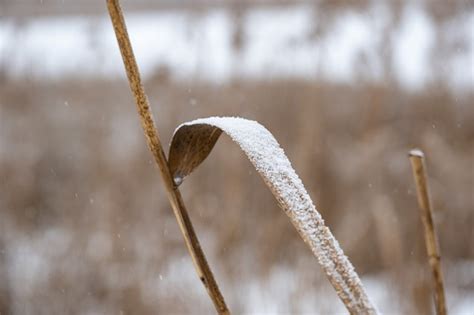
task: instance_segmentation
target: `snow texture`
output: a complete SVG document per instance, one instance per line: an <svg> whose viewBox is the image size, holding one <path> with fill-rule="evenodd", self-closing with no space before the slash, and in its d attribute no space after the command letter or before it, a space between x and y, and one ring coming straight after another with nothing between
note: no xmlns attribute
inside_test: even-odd
<svg viewBox="0 0 474 315"><path fill-rule="evenodd" d="M424 153L419 149L414 149L409 152L410 157L411 156L414 156L422 158L424 157Z"/></svg>
<svg viewBox="0 0 474 315"><path fill-rule="evenodd" d="M178 138L187 137L191 139L207 133L200 132L205 125L211 129L206 135L215 134L211 131L218 128L230 136L243 150L271 190L281 207L290 218L292 222L304 240L309 245L339 296L351 313L364 314L376 314L375 309L370 303L361 282L352 265L342 251L337 241L332 234L314 205L302 182L296 173L281 147L270 132L258 122L235 117L212 117L196 120L182 124L176 130L171 144L170 155L181 160L177 164L190 160L189 155L202 153L198 164L194 163L192 168L185 174L178 176L180 181L207 157L218 137L208 138L206 153L203 156L201 148L182 148L193 143L206 145L206 141L191 141ZM179 157L174 150L181 150L183 157ZM193 135L192 128L201 130ZM187 132L180 131L187 128Z"/></svg>

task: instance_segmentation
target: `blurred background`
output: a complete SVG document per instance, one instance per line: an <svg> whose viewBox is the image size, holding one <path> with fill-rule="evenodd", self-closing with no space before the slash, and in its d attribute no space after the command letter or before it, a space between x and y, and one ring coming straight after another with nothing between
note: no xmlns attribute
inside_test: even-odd
<svg viewBox="0 0 474 315"><path fill-rule="evenodd" d="M318 208L360 275L374 303L385 314L433 314L428 267L415 189L407 153L416 146L426 153L432 200L439 237L449 310L454 314L474 314L474 2L470 0L355 0L285 1L281 0L122 1L129 31L165 150L176 126L185 121L208 116L233 115L258 120L272 132L286 152ZM196 275L162 186L160 176L146 145L104 1L38 0L0 0L0 314L211 314L215 310ZM207 257L232 312L238 314L342 314L346 312L311 253L239 148L224 136L204 164L180 187Z"/></svg>

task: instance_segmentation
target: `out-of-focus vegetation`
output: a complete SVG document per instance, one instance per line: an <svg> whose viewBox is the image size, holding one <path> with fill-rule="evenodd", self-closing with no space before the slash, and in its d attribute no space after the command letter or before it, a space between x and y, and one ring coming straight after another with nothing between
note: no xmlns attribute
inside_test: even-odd
<svg viewBox="0 0 474 315"><path fill-rule="evenodd" d="M200 117L222 115L236 115L257 120L266 126L277 138L345 252L370 286L377 283L374 300L382 311L427 314L431 311L430 281L415 190L407 154L412 147L421 147L427 156L428 170L448 293L448 306L454 310L474 292L474 250L472 246L474 215L474 110L472 89L457 91L441 80L451 70L443 67L443 59L466 44L443 34L443 23L460 14L474 14L472 1L430 1L423 5L437 27L436 44L432 50L433 76L440 78L416 91L403 90L394 80L390 44L400 13L407 1L390 1L390 13L394 18L379 52L385 59L384 79L369 83L359 79L347 84L310 80L285 79L253 81L237 80L220 84L175 81L159 72L144 83L163 139L169 139L178 123ZM57 81L30 79L14 80L3 74L0 81L0 314L118 313L131 314L210 313L213 309L197 279L140 128L132 98L125 80L67 78ZM224 138L209 158L182 186L182 192L204 249L230 307L236 314L244 312L330 312L341 307L315 260L239 149ZM343 10L365 10L371 1L319 1L318 6L321 30ZM251 6L251 2L222 4L240 16ZM17 5L27 15L46 8L29 4ZM77 5L75 13L96 4ZM2 2L3 8L13 8L13 2Z"/></svg>

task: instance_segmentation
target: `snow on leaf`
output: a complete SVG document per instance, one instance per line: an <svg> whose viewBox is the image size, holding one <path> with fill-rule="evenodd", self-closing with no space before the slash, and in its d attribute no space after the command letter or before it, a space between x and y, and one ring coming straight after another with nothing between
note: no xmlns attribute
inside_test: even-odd
<svg viewBox="0 0 474 315"><path fill-rule="evenodd" d="M222 132L226 133L235 142L240 146L272 192L281 207L289 217L303 239L310 247L340 298L344 303L351 314L375 314L376 310L371 304L359 278L352 265L344 254L339 245L314 205L302 182L294 170L285 154L271 133L258 122L236 117L211 117L196 120L182 124L176 129L171 143L169 155L169 166L176 185L180 184L197 166L201 164L210 153Z"/></svg>

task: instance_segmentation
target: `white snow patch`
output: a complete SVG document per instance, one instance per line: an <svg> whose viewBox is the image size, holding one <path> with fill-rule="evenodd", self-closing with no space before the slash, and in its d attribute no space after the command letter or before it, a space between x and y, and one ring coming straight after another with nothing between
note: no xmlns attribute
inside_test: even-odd
<svg viewBox="0 0 474 315"><path fill-rule="evenodd" d="M415 90L422 87L425 82L429 82L431 74L430 70L431 68L429 54L434 43L434 27L428 16L419 8L415 5L411 5L405 9L401 28L396 36L394 47L394 64L397 71L397 76L404 87L411 90Z"/></svg>
<svg viewBox="0 0 474 315"><path fill-rule="evenodd" d="M381 38L391 16L386 4L375 2L367 12L361 13L342 11L329 25L319 18L314 4L305 4L268 8L250 8L242 17L243 42L240 50L235 50L231 42L237 28L232 13L224 9L214 9L200 13L176 10L147 13L127 13L126 18L130 37L143 77L148 78L164 68L173 79L183 81L199 79L219 84L236 78L251 79L297 78L308 79L321 79L339 82L353 82L361 76L369 80L383 79L383 54L380 50ZM0 21L0 66L10 78L40 78L44 80L55 80L67 77L97 77L110 78L125 77L122 62L109 17L104 15L96 17L87 16L63 17L36 17L21 21L6 17ZM435 39L434 24L420 5L410 4L403 12L401 26L395 30L392 65L399 82L406 88L417 89L432 81L433 46ZM470 10L464 15L454 18L453 26L447 29L447 38L454 38L467 44L460 51L446 59L446 71L443 75L449 85L460 88L471 88L474 84L472 68L474 52L474 13ZM317 31L319 23L325 23L327 31L317 36Z"/></svg>
<svg viewBox="0 0 474 315"><path fill-rule="evenodd" d="M424 157L424 153L419 149L414 149L410 151L409 154L411 156L422 157L420 158Z"/></svg>

